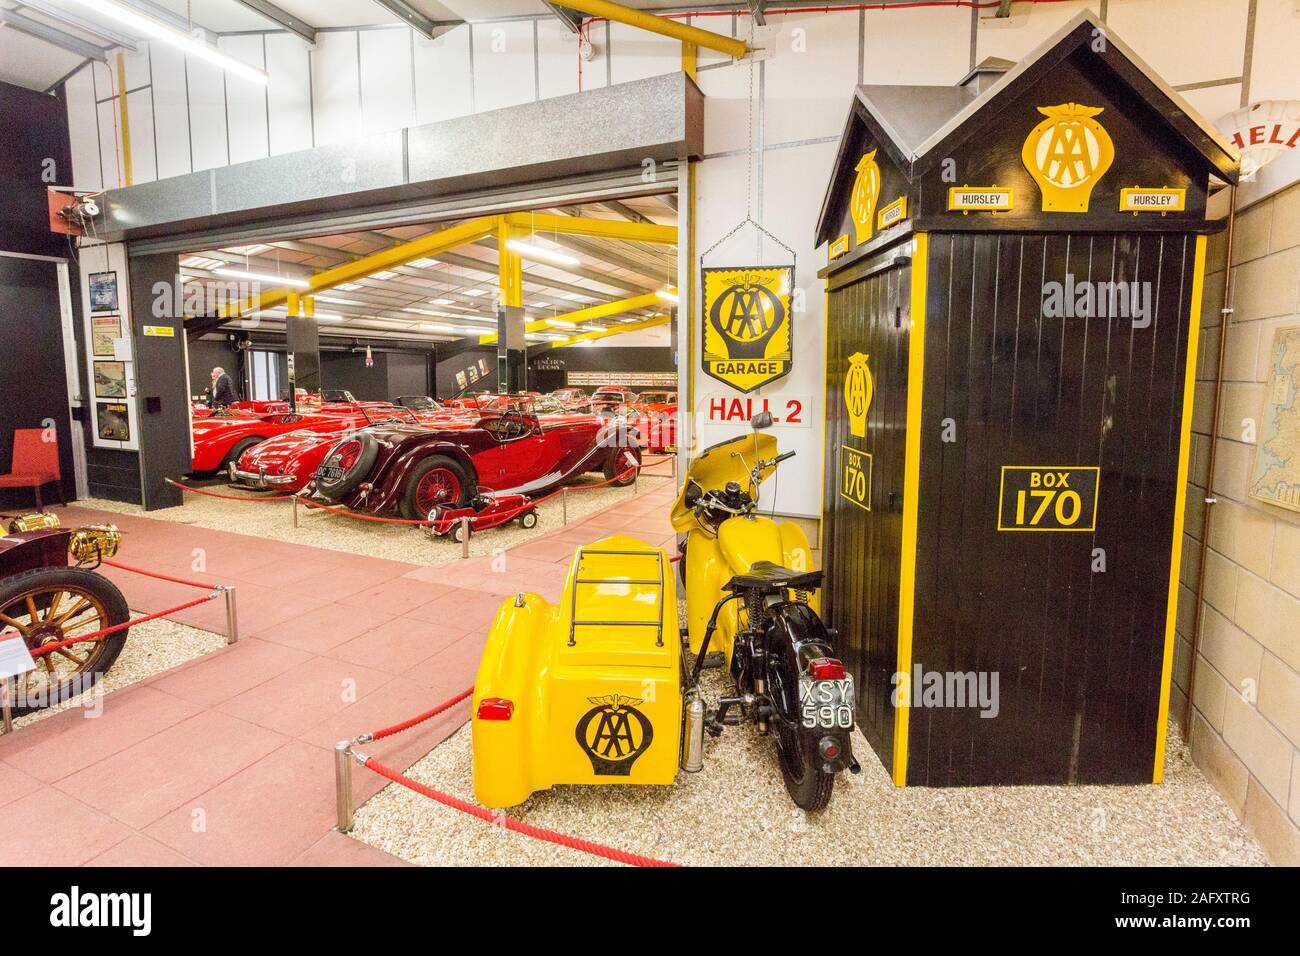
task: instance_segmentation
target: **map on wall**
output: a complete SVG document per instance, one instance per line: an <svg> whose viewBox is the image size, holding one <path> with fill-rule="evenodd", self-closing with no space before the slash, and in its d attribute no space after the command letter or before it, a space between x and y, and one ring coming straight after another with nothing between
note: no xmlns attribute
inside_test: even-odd
<svg viewBox="0 0 1300 956"><path fill-rule="evenodd" d="M1277 329L1271 351L1269 383L1261 421L1255 466L1250 489L1252 498L1300 512L1300 326Z"/></svg>

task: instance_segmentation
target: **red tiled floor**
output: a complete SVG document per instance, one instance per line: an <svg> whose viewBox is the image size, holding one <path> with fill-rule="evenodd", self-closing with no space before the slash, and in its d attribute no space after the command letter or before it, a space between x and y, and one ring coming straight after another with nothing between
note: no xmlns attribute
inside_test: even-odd
<svg viewBox="0 0 1300 956"><path fill-rule="evenodd" d="M173 696L207 707L213 706L270 680L312 658L308 652L253 638L246 638L207 657L197 660L186 666L151 679L147 685Z"/></svg>
<svg viewBox="0 0 1300 956"><path fill-rule="evenodd" d="M295 736L329 716L353 705L391 680L391 675L362 665L324 657L315 657L218 705L219 710L274 731Z"/></svg>
<svg viewBox="0 0 1300 956"><path fill-rule="evenodd" d="M332 748L334 741L406 719L466 689L473 681L491 621L506 595L525 589L556 599L574 549L617 531L639 528L647 541L675 546L665 518L672 495L656 492L622 498L606 515L566 525L546 519L540 536L497 556L425 567L138 517L69 509L64 523L116 522L127 535L120 562L205 582L236 585L241 642L106 698L103 716L86 721L77 710L30 725L0 744L0 863L147 865L226 864L393 865L401 862L329 830L334 822ZM405 769L464 722L470 705L466 702L406 732L370 745L370 751L390 766ZM137 612L157 612L203 592L108 568ZM179 616L194 625L225 633L225 612L219 601ZM386 780L360 768L353 775L358 801L386 785ZM52 813L60 822L53 834L29 823Z"/></svg>
<svg viewBox="0 0 1300 956"><path fill-rule="evenodd" d="M138 833L133 833L124 840L89 860L86 865L98 867L186 867L195 866L194 862L153 839Z"/></svg>
<svg viewBox="0 0 1300 956"><path fill-rule="evenodd" d="M54 782L132 746L196 714L198 707L147 686L129 688L101 699L102 711L98 717L89 717L92 711L74 707L24 727L0 741L0 755L7 764L46 782Z"/></svg>
<svg viewBox="0 0 1300 956"><path fill-rule="evenodd" d="M23 797L0 807L0 832L5 836L0 842L0 866L11 868L10 873L17 873L19 867L40 866L73 866L82 864L120 842L132 832L127 826L50 787L43 787Z"/></svg>
<svg viewBox="0 0 1300 956"><path fill-rule="evenodd" d="M205 711L57 782L59 789L133 827L139 829L181 805L200 796L220 782L285 743L284 736L216 711Z"/></svg>
<svg viewBox="0 0 1300 956"><path fill-rule="evenodd" d="M196 799L176 808L147 828L147 834L188 857L204 864L230 866L283 865L313 845L335 820L332 753L293 740L214 786ZM195 826L195 810L202 810L201 826ZM293 799L283 799L286 793L293 793Z"/></svg>

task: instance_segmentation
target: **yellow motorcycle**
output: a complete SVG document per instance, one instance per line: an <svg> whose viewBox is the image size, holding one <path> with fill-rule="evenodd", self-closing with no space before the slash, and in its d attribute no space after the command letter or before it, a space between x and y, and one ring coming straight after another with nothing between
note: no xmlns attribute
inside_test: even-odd
<svg viewBox="0 0 1300 956"><path fill-rule="evenodd" d="M835 774L846 768L858 772L848 739L853 727L854 686L816 612L821 573L812 569L809 542L797 526L757 515L757 486L793 453L777 456L775 439L758 431L771 423L770 415L756 417L754 433L709 448L696 459L672 514L673 526L686 535L685 584L689 625L684 636L679 633L677 583L664 550L619 534L575 549L559 604L522 592L504 602L493 623L476 678L471 721L475 796L485 807L516 806L535 792L560 784L672 785L680 768L692 773L703 768L703 735L752 719L763 734L773 733L785 783L796 804L808 811L822 809L830 798ZM699 685L702 669L709 660L729 665L736 692L710 708Z"/></svg>
<svg viewBox="0 0 1300 956"><path fill-rule="evenodd" d="M773 734L785 786L796 804L809 812L824 808L831 796L835 775L845 769L860 772L849 741L854 724L854 682L833 650L834 635L818 616L821 572L812 568L811 548L803 531L793 522L779 523L758 513L758 488L792 452L777 454L776 438L761 431L771 426L771 414L754 416L752 433L709 447L694 460L670 516L674 528L686 538L680 543L682 580L686 593L689 650L696 656L686 683L685 770L699 769L697 755L702 749L692 716L702 710L699 682L703 667L714 662L728 667L736 695L722 697L713 711L704 710L703 729L715 737L727 726L753 720L762 734Z"/></svg>

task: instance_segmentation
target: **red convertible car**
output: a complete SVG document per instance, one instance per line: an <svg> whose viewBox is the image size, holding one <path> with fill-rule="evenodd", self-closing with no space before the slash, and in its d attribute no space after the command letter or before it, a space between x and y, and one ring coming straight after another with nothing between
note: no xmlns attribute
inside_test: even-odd
<svg viewBox="0 0 1300 956"><path fill-rule="evenodd" d="M677 393L675 389L649 389L638 394L633 402L618 411L627 417L628 424L645 437L648 449L662 451L676 448Z"/></svg>
<svg viewBox="0 0 1300 956"><path fill-rule="evenodd" d="M527 409L513 408L505 412L488 412L480 418L446 418L439 422L413 420L368 426L339 437L305 433L282 436L251 450L230 466L231 480L241 484L293 491L312 483L316 494L358 510L374 513L399 512L409 519L424 519L435 506L462 507L479 491L520 493L535 496L578 479L587 472L599 471L622 487L634 481L640 461L640 438L616 421L585 414L536 414Z"/></svg>

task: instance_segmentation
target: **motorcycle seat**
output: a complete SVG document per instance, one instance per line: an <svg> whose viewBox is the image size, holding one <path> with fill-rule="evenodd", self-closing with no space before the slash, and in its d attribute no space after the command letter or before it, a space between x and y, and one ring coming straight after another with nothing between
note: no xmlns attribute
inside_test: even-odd
<svg viewBox="0 0 1300 956"><path fill-rule="evenodd" d="M799 572L768 561L758 561L753 564L748 572L734 575L726 586L727 590L735 591L746 590L760 590L766 592L774 592L786 589L805 590L812 590L820 586L823 573L819 570Z"/></svg>

